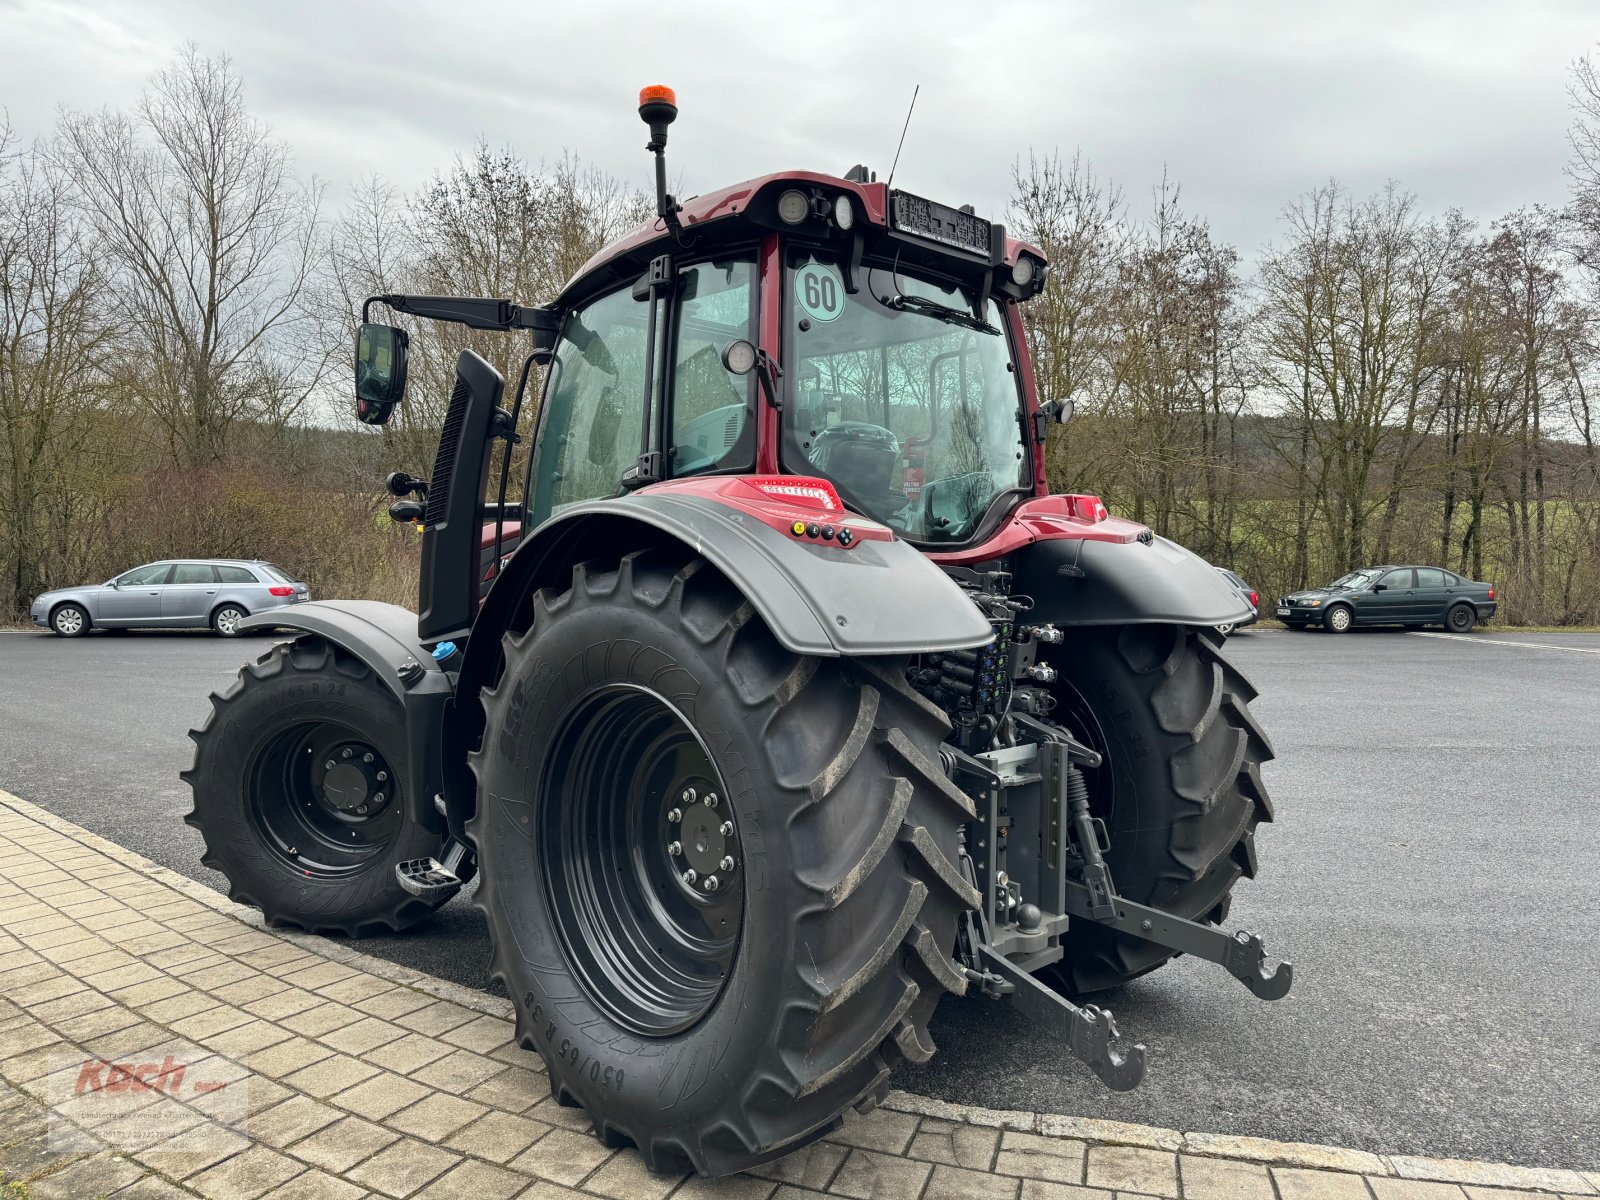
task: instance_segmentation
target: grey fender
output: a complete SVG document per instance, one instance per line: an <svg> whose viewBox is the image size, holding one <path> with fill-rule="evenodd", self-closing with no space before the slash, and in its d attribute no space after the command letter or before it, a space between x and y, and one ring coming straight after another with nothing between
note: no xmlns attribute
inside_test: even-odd
<svg viewBox="0 0 1600 1200"><path fill-rule="evenodd" d="M1026 619L1064 627L1150 623L1172 623L1209 626L1243 621L1253 614L1249 605L1208 562L1173 541L1158 536L1148 543L1075 539L1041 540L1016 553L1013 591L1031 596L1036 603Z"/></svg>
<svg viewBox="0 0 1600 1200"><path fill-rule="evenodd" d="M407 742L407 800L415 818L427 827L444 833L445 822L433 799L443 791L442 747L445 713L454 693L451 680L416 637L417 615L396 605L372 601L345 600L317 602L270 610L242 620L240 629L286 629L323 638L363 662L400 702L404 710ZM413 662L423 671L409 687L400 668ZM415 670L407 666L407 674L415 676Z"/></svg>
<svg viewBox="0 0 1600 1200"><path fill-rule="evenodd" d="M992 637L991 625L947 574L905 541L859 540L848 549L818 540L795 538L737 509L695 493L645 493L575 505L542 525L518 549L487 597L480 618L493 627L507 607L540 586L565 586L573 563L668 536L703 556L740 588L784 647L800 655L861 656L941 651L982 645Z"/></svg>
<svg viewBox="0 0 1600 1200"><path fill-rule="evenodd" d="M542 524L518 546L490 588L475 621L457 684L457 702L447 711L445 794L451 830L459 830L475 809L474 785L465 757L481 740L484 716L477 695L499 677L502 635L525 633L533 620L529 595L544 587L567 588L575 563L655 546L683 545L703 556L738 585L782 645L797 653L825 656L894 654L970 647L988 642L993 630L964 593L933 563L905 542L859 541L849 549L790 537L739 511L699 495L644 493L575 505Z"/></svg>

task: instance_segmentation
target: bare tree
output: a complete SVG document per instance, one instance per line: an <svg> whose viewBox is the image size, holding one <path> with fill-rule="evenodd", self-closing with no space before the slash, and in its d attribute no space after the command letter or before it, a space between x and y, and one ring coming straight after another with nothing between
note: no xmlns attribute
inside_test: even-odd
<svg viewBox="0 0 1600 1200"><path fill-rule="evenodd" d="M113 335L100 318L104 299L93 237L67 203L65 183L36 148L12 153L9 130L0 125L0 542L4 576L0 581L0 613L22 605L49 582L51 573L82 565L81 541L93 528L87 517L95 497L87 485L96 475L91 457L96 410L104 397L104 350Z"/></svg>
<svg viewBox="0 0 1600 1200"><path fill-rule="evenodd" d="M332 350L308 300L308 286L318 266L320 245L316 230L321 188L295 180L289 151L246 107L241 83L226 58L206 58L192 44L154 80L132 113L62 111L55 153L102 245L114 309L126 323L130 350L118 379L156 429L175 463L191 467L217 461L226 453L231 425L242 419L282 424L293 417L322 376Z"/></svg>

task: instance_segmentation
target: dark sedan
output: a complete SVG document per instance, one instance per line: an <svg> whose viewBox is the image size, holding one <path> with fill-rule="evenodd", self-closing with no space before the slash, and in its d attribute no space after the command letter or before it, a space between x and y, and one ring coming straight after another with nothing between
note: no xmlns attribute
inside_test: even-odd
<svg viewBox="0 0 1600 1200"><path fill-rule="evenodd" d="M1493 585L1463 578L1447 570L1433 567L1385 565L1351 572L1326 587L1301 591L1278 599L1275 615L1293 630L1315 625L1339 634L1355 626L1397 625L1412 628L1438 624L1455 633L1464 633L1493 617L1497 607Z"/></svg>

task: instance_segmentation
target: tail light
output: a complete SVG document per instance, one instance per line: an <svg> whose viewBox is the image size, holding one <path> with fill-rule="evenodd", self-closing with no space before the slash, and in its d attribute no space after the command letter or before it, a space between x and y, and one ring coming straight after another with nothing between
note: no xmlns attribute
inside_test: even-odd
<svg viewBox="0 0 1600 1200"><path fill-rule="evenodd" d="M1108 519L1108 512L1100 497L1091 495L1069 494L1064 497L1077 520L1092 523L1098 523Z"/></svg>
<svg viewBox="0 0 1600 1200"><path fill-rule="evenodd" d="M275 597L286 597L292 595L294 589L289 586L272 586L268 588L269 594Z"/></svg>
<svg viewBox="0 0 1600 1200"><path fill-rule="evenodd" d="M1495 599L1495 589L1491 586L1488 591L1488 599L1493 600Z"/></svg>
<svg viewBox="0 0 1600 1200"><path fill-rule="evenodd" d="M1259 602L1257 592L1252 590L1250 593L1250 599L1253 606L1258 606Z"/></svg>
<svg viewBox="0 0 1600 1200"><path fill-rule="evenodd" d="M832 484L825 479L801 476L750 477L744 481L767 498L831 513L842 512L843 504Z"/></svg>

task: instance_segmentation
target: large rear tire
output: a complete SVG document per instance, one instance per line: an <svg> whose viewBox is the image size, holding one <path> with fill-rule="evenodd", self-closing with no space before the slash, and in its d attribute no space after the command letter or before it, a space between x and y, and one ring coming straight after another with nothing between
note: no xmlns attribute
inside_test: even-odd
<svg viewBox="0 0 1600 1200"><path fill-rule="evenodd" d="M808 658L783 650L739 591L699 557L644 550L617 561L580 564L567 591L537 593L529 631L504 638L504 674L483 697L487 727L471 763L478 782L478 810L468 825L482 872L476 898L492 933L492 972L514 1000L520 1044L543 1055L557 1100L582 1106L607 1145L635 1144L651 1168L724 1175L787 1153L835 1128L844 1110L876 1104L895 1062L932 1056L927 1020L944 992L966 990L952 959L958 913L979 899L958 871L958 829L973 810L937 763L947 719L905 684L902 661Z"/></svg>
<svg viewBox="0 0 1600 1200"><path fill-rule="evenodd" d="M230 899L257 907L271 924L352 936L404 929L429 915L454 892L423 900L398 885L394 867L405 860L440 856L445 838L411 818L404 717L400 703L364 663L318 638L310 637L276 647L242 670L229 688L211 697L212 712L190 736L197 746L192 767L181 775L192 788L195 808L183 818L205 839L201 862L227 876Z"/></svg>
<svg viewBox="0 0 1600 1200"><path fill-rule="evenodd" d="M1060 649L1061 679L1055 718L1107 757L1104 766L1086 772L1092 812L1106 822L1111 841L1107 861L1119 894L1192 920L1219 923L1225 918L1237 879L1257 874L1254 831L1273 811L1258 768L1274 756L1269 740L1248 710L1257 692L1225 656L1209 632L1183 626L1154 624L1072 630ZM1170 949L1075 918L1064 940L1065 958L1047 973L1055 985L1076 995L1111 988L1159 967L1175 954Z"/></svg>

